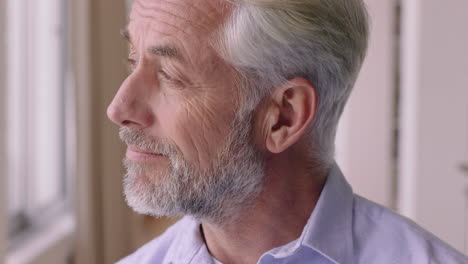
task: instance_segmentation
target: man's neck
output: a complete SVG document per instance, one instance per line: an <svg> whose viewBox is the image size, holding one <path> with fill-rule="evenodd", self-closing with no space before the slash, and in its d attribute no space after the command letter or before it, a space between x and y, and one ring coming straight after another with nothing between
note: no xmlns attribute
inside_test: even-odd
<svg viewBox="0 0 468 264"><path fill-rule="evenodd" d="M202 222L202 231L209 251L215 258L225 264L249 263L257 263L262 254L269 250L286 244L298 238L301 234L316 204L325 181L325 175L312 175L306 165L297 160L279 156L269 161L267 165L266 183L263 191L252 206L242 211L237 219L228 225L220 226Z"/></svg>

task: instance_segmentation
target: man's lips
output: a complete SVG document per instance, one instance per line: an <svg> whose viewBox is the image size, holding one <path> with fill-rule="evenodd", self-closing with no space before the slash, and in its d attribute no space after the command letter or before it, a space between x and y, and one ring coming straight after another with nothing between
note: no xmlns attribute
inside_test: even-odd
<svg viewBox="0 0 468 264"><path fill-rule="evenodd" d="M139 161L145 160L162 157L164 155L162 155L158 153L147 152L133 146L128 146L127 148L126 157L129 159Z"/></svg>

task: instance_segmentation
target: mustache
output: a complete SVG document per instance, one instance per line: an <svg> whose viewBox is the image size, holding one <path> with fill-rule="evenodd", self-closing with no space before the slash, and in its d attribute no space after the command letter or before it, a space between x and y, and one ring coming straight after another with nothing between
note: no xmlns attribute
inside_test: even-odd
<svg viewBox="0 0 468 264"><path fill-rule="evenodd" d="M171 157L179 154L180 152L177 146L165 140L153 137L147 135L141 130L137 130L126 127L119 127L119 136L122 141L128 145L132 145L143 151L151 153L155 153Z"/></svg>

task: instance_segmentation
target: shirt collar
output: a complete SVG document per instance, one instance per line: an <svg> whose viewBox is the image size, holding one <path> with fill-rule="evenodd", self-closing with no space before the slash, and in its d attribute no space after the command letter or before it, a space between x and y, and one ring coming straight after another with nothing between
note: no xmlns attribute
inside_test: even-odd
<svg viewBox="0 0 468 264"><path fill-rule="evenodd" d="M353 199L353 195L352 188L345 179L338 165L334 162L328 173L326 182L318 201L300 237L286 245L267 252L276 258L286 258L292 255L301 247L305 247L310 248L335 263L352 263L352 259L354 249L352 235Z"/></svg>
<svg viewBox="0 0 468 264"><path fill-rule="evenodd" d="M210 255L206 247L200 231L200 222L189 216L185 216L176 224L180 228L176 235L174 240L171 244L167 252L166 258L164 263L181 263L185 264L192 263L206 263L204 262L197 262L197 259L209 259Z"/></svg>
<svg viewBox="0 0 468 264"><path fill-rule="evenodd" d="M264 254L268 254L276 258L286 258L294 253L301 247L305 247L310 248L330 260L336 263L352 263L353 249L352 231L353 197L352 189L344 177L338 165L334 162L328 173L326 182L316 205L300 237L284 246L273 249ZM200 230L200 223L191 217L184 217L181 221L182 230L177 235L168 251L167 260L177 261L174 263L203 263L196 260L208 259L212 259L204 243Z"/></svg>
<svg viewBox="0 0 468 264"><path fill-rule="evenodd" d="M354 197L352 189L344 177L343 173L335 162L330 170L326 183L318 202L304 231L304 239L303 244L313 248L337 263L352 263L354 247L352 236L352 226Z"/></svg>

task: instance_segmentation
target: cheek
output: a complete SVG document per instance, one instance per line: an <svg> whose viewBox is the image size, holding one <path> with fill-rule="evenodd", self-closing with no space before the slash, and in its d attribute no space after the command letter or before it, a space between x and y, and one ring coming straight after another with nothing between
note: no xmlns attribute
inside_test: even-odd
<svg viewBox="0 0 468 264"><path fill-rule="evenodd" d="M232 105L220 104L220 100L212 97L205 96L201 98L194 97L190 99L172 98L161 111L161 123L167 124L164 128L165 134L175 142L181 150L186 158L193 164L205 167L213 161L226 140L226 137L229 131L229 126L233 117L233 112Z"/></svg>

